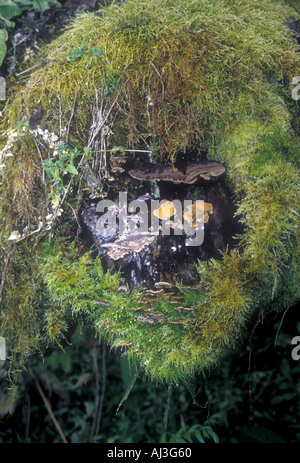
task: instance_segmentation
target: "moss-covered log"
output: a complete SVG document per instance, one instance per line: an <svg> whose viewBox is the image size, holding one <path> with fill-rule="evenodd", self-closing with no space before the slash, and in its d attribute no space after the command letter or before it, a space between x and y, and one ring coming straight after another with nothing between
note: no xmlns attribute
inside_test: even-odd
<svg viewBox="0 0 300 463"><path fill-rule="evenodd" d="M41 51L41 66L32 73L26 84L18 81L10 94L1 122L1 196L0 207L1 229L1 252L4 268L1 289L0 335L7 338L12 358L23 361L28 354L50 342L61 342L70 320L82 318L93 325L97 334L106 338L113 347L122 347L126 355L135 359L153 379L175 383L200 371L205 371L217 363L227 346L234 346L246 321L259 309L283 310L299 301L299 172L297 166L299 155L299 105L292 97L291 79L300 74L299 49L285 23L296 12L283 1L220 0L184 1L172 0L146 1L128 0L124 4L109 6L98 14L85 14L77 18L62 35ZM143 303L140 292L126 293L119 291L119 276L104 272L99 259L93 260L77 237L77 213L84 190L100 194L107 177L106 154L140 149L151 152L157 161L174 162L179 153L196 153L199 160L207 157L226 166L226 180L233 193L239 219L246 230L236 241L236 249L224 253L221 259L197 264L202 290L183 290L185 310L179 314L166 300L158 298L154 309L165 317L149 322L140 322L134 309Z"/></svg>

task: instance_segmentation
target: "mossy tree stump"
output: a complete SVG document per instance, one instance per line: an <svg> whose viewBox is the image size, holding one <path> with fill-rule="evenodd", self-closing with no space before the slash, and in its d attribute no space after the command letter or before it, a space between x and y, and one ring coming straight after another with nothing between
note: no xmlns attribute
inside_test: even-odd
<svg viewBox="0 0 300 463"><path fill-rule="evenodd" d="M297 228L299 213L299 175L296 163L299 155L299 105L292 99L291 84L293 77L300 75L299 50L284 22L296 13L282 1L192 1L164 0L144 2L129 0L123 4L109 6L98 14L85 14L77 18L60 37L41 50L40 67L34 70L26 83L19 81L11 91L1 120L1 255L4 263L0 318L0 335L7 339L12 361L23 363L30 354L50 342L62 343L70 320L83 320L95 327L95 332L137 362L153 380L177 383L199 371L204 372L218 363L226 347L236 345L247 320L258 310L284 310L299 301L299 233ZM108 153L124 154L124 150L149 150L157 162L174 163L180 153L196 153L199 160L207 157L226 166L226 181L233 194L238 217L244 229L233 250L223 253L222 258L199 262L197 266L202 291L182 290L183 306L194 308L180 315L185 324L177 324L178 314L167 301L157 300L157 310L165 317L152 323L140 323L134 309L140 301L138 292L126 293L119 291L119 275L104 271L100 259L93 259L77 237L79 210L83 193L101 194L109 173L106 161Z"/></svg>

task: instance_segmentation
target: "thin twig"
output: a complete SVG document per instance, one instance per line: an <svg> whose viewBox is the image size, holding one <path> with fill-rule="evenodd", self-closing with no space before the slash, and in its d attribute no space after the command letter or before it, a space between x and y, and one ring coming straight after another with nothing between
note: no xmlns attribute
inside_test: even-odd
<svg viewBox="0 0 300 463"><path fill-rule="evenodd" d="M300 12L294 5L291 1L287 0L286 1L299 15L300 13Z"/></svg>
<svg viewBox="0 0 300 463"><path fill-rule="evenodd" d="M95 438L99 435L100 425L101 421L104 402L105 393L106 385L106 347L104 342L103 341L102 352L102 385L101 394L98 413L97 420Z"/></svg>
<svg viewBox="0 0 300 463"><path fill-rule="evenodd" d="M44 394L43 391L37 381L34 377L32 373L31 374L31 375L33 378L37 388L41 396L49 414L54 424L62 439L64 443L68 443L68 442L56 418L54 414L50 403Z"/></svg>
<svg viewBox="0 0 300 463"><path fill-rule="evenodd" d="M49 237L49 242L51 241L53 233L53 229L55 221L58 215L59 209L61 209L66 197L72 183L72 177L65 190L62 198L59 205L56 207L53 219L52 220L50 225L50 229L51 231ZM84 153L77 167L77 170L79 170L83 162L86 155L86 153Z"/></svg>
<svg viewBox="0 0 300 463"><path fill-rule="evenodd" d="M0 287L0 302L2 298L2 293L5 279L8 265L10 255L12 250L13 244L13 242L10 242L10 243L5 260L4 267L1 280ZM11 204L10 217L10 236L12 232L13 220L13 209Z"/></svg>
<svg viewBox="0 0 300 463"><path fill-rule="evenodd" d="M161 81L162 87L162 101L164 101L164 94L165 92L163 79L161 75L153 63L150 60L150 63L158 75Z"/></svg>
<svg viewBox="0 0 300 463"><path fill-rule="evenodd" d="M62 137L62 115L61 98L60 93L58 93L57 96L57 98L59 102L59 125L60 129L59 134L60 140ZM59 83L59 89L60 87L60 81Z"/></svg>
<svg viewBox="0 0 300 463"><path fill-rule="evenodd" d="M274 347L276 347L278 335L279 335L279 332L282 326L284 318L286 314L289 309L289 306L284 312L280 322L280 324L276 333L275 339L274 342Z"/></svg>
<svg viewBox="0 0 300 463"><path fill-rule="evenodd" d="M53 233L53 229L54 223L57 217L59 212L68 192L72 182L72 179L71 179L68 184L67 187L64 192L63 197L60 203L56 208L55 211L54 216L51 222L50 229L51 229L49 237L49 242L51 241Z"/></svg>
<svg viewBox="0 0 300 463"><path fill-rule="evenodd" d="M68 143L69 137L70 128L71 122L73 118L75 111L76 102L78 94L78 90L75 95L72 107L71 113L68 124L66 138L66 143Z"/></svg>
<svg viewBox="0 0 300 463"><path fill-rule="evenodd" d="M254 333L257 327L260 322L260 318L263 313L263 310L261 310L258 319L255 324L252 330L251 334L249 338L249 345L250 351L249 349L248 366L248 383L249 403L249 419L252 420L253 418L252 396L251 372L251 368L252 350L252 339L254 335Z"/></svg>
<svg viewBox="0 0 300 463"><path fill-rule="evenodd" d="M35 137L34 136L34 141L40 158L41 159L41 163L43 163L43 158L37 142ZM46 185L45 176L45 171L43 168L42 176L42 180L45 187L46 187L47 183Z"/></svg>
<svg viewBox="0 0 300 463"><path fill-rule="evenodd" d="M30 421L31 406L30 401L30 396L27 394L26 393L27 405L26 423L25 434L25 442L29 441L28 440L29 433Z"/></svg>
<svg viewBox="0 0 300 463"><path fill-rule="evenodd" d="M42 65L44 63L39 63L19 73L14 74L17 76L19 76L28 72L29 72L35 68Z"/></svg>
<svg viewBox="0 0 300 463"><path fill-rule="evenodd" d="M106 115L101 123L97 128L93 134L93 135L88 144L88 147L90 147L94 141L96 137L107 121L109 116L119 97L122 90L122 88L121 86L115 98Z"/></svg>
<svg viewBox="0 0 300 463"><path fill-rule="evenodd" d="M172 391L172 387L170 384L168 387L167 398L167 400L164 413L163 425L164 433L166 433L167 429L168 420L169 416L170 407L171 403Z"/></svg>
<svg viewBox="0 0 300 463"><path fill-rule="evenodd" d="M95 438L95 431L96 427L98 410L99 400L99 372L97 359L96 348L95 346L93 349L93 360L95 375L95 402L93 420L90 432L90 441Z"/></svg>
<svg viewBox="0 0 300 463"><path fill-rule="evenodd" d="M14 242L17 243L18 243L28 238L34 234L40 232L44 224L45 223L41 222L40 223L37 229L31 232L27 235L25 235L21 238L20 238Z"/></svg>
<svg viewBox="0 0 300 463"><path fill-rule="evenodd" d="M4 283L7 270L9 259L10 254L12 250L12 244L11 242L8 250L7 253L5 260L4 267L1 280L0 287L0 302L2 298L2 294Z"/></svg>
<svg viewBox="0 0 300 463"><path fill-rule="evenodd" d="M122 151L127 152L133 152L146 153L150 154L153 152L149 150L127 149L125 149ZM110 150L97 150L98 153L105 152L112 152L116 151L116 152L120 150L112 149Z"/></svg>
<svg viewBox="0 0 300 463"><path fill-rule="evenodd" d="M78 219L76 212L73 207L72 207L70 203L67 203L70 208L72 209L73 213L74 216L78 227L78 232L80 232L81 228L81 226Z"/></svg>

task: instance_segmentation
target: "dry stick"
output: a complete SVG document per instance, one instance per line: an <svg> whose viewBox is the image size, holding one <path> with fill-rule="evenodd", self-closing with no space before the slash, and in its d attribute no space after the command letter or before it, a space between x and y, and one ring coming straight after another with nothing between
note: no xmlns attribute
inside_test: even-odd
<svg viewBox="0 0 300 463"><path fill-rule="evenodd" d="M122 87L121 87L118 92L115 99L112 104L107 113L101 124L98 126L93 135L91 139L88 144L88 147L90 147L94 141L96 137L99 133L102 128L107 121L109 116L119 97L122 89Z"/></svg>
<svg viewBox="0 0 300 463"><path fill-rule="evenodd" d="M153 63L150 60L150 63L158 75L161 81L162 87L162 101L164 101L164 97L165 89L163 79L161 75Z"/></svg>
<svg viewBox="0 0 300 463"><path fill-rule="evenodd" d="M121 92L121 89L120 89L108 112L103 121L98 127L96 131L94 133L92 139L88 142L88 147L90 147L93 142L95 138L99 133L99 132L102 128L106 122L113 108L116 103L119 96ZM64 194L62 200L57 208L53 219L50 226L51 228L51 232L49 237L49 241L51 241L52 237L52 232L54 223L57 217L58 211L64 201L71 184L71 179ZM60 105L60 133L61 131L61 103ZM84 154L78 166L79 167L82 163L84 159L85 155L86 154ZM59 100L60 103L60 96L58 96ZM76 102L74 101L73 105ZM61 132L60 135L61 137Z"/></svg>
<svg viewBox="0 0 300 463"><path fill-rule="evenodd" d="M131 152L148 153L152 153L152 151L148 150L129 149L124 149L124 152ZM111 149L109 150L97 150L98 153L105 152L116 152L120 150L115 149Z"/></svg>
<svg viewBox="0 0 300 463"><path fill-rule="evenodd" d="M25 73L29 72L35 68L42 65L44 63L39 63L19 73L14 74L17 76L19 76Z"/></svg>
<svg viewBox="0 0 300 463"><path fill-rule="evenodd" d="M68 442L52 410L51 404L45 396L42 390L37 381L34 377L32 373L31 374L35 382L37 388L41 396L49 414L52 420L62 439L64 443L68 443Z"/></svg>
<svg viewBox="0 0 300 463"><path fill-rule="evenodd" d="M17 240L16 243L18 243L28 238L34 234L39 232L40 230L41 232L42 226L45 224L42 222L41 221L37 229Z"/></svg>
<svg viewBox="0 0 300 463"><path fill-rule="evenodd" d="M78 231L82 230L81 229L81 226L78 219L76 212L73 207L72 207L70 203L67 203L70 208L71 208L76 221L78 227Z"/></svg>

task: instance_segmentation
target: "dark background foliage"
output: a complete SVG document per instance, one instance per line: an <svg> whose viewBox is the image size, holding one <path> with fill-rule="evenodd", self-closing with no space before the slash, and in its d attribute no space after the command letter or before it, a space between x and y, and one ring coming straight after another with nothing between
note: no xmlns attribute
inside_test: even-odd
<svg viewBox="0 0 300 463"><path fill-rule="evenodd" d="M5 368L1 369L2 377L0 385L0 442L56 443L65 439L69 442L136 443L179 442L211 442L232 443L255 442L272 443L279 442L294 443L299 441L300 434L299 411L300 385L300 361L294 361L291 355L293 347L291 343L293 337L300 335L300 326L297 307L293 307L284 315L259 316L250 336L240 346L238 352L227 352L220 367L206 378L195 378L192 382L169 390L167 386L156 385L143 375L139 375L126 400L118 408L135 373L135 368L106 347L95 342L92 333L86 331L80 326L76 327L71 338L65 343L64 350L50 348L43 360L38 356L32 357L19 379L15 400L11 404ZM50 414L45 402L51 407ZM60 426L63 436L59 433L58 426ZM59 424L54 423L53 414ZM11 413L6 413L11 405Z"/></svg>

